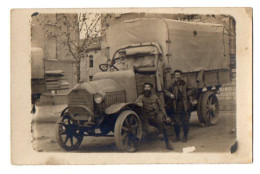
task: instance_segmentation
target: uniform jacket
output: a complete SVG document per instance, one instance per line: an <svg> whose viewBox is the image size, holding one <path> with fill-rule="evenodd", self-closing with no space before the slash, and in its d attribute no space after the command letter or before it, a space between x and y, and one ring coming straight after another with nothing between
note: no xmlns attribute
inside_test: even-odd
<svg viewBox="0 0 260 174"><path fill-rule="evenodd" d="M174 82L168 90L164 90L164 92L165 96L170 97L171 94L174 94L175 98L173 101L173 107L176 112L177 105L176 102L177 102L176 99L177 99L179 94L178 93L179 90L182 94L182 99L184 107L185 112L189 111L188 110L188 106L187 93L187 85L185 81L181 80L180 81L179 86L176 81Z"/></svg>
<svg viewBox="0 0 260 174"><path fill-rule="evenodd" d="M161 113L166 114L164 106L160 99L159 99L157 95L153 94L152 93L149 97L143 96L145 95L140 95L136 100L135 102L137 103L141 103L143 104L143 108L144 112L148 114L149 115L153 115Z"/></svg>

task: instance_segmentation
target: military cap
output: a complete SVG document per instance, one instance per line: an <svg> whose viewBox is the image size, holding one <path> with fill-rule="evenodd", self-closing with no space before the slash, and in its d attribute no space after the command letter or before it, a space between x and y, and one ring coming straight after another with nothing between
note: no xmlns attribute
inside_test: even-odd
<svg viewBox="0 0 260 174"><path fill-rule="evenodd" d="M122 49L117 52L120 54L126 54L126 50Z"/></svg>
<svg viewBox="0 0 260 174"><path fill-rule="evenodd" d="M146 85L152 86L150 87L153 88L153 84L149 82L145 82L143 86L144 87Z"/></svg>
<svg viewBox="0 0 260 174"><path fill-rule="evenodd" d="M170 74L173 74L178 73L182 74L182 71L180 70L175 70L175 71Z"/></svg>

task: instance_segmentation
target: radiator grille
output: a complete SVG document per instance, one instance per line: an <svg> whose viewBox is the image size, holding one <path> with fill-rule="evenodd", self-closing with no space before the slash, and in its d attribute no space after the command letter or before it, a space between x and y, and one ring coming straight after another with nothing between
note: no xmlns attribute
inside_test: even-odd
<svg viewBox="0 0 260 174"><path fill-rule="evenodd" d="M83 105L89 108L92 113L93 111L93 95L88 93L86 90L77 90L73 91L69 94L68 99L68 104L69 106L74 105Z"/></svg>
<svg viewBox="0 0 260 174"><path fill-rule="evenodd" d="M72 117L73 118L76 120L89 120L89 117L91 117L91 113L87 110L85 108L81 107L74 105L76 106L71 105L69 109L69 113Z"/></svg>
<svg viewBox="0 0 260 174"><path fill-rule="evenodd" d="M125 92L123 89L122 91L106 92L106 96L105 103L106 107L107 107L113 104L118 103L124 103L125 101Z"/></svg>

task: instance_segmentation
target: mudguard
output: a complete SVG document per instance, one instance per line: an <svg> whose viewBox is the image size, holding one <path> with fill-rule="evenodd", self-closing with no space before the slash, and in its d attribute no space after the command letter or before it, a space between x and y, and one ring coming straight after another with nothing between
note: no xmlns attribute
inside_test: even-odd
<svg viewBox="0 0 260 174"><path fill-rule="evenodd" d="M135 108L141 108L142 106L140 104L136 103L116 103L118 104L114 104L105 109L105 114L109 115L112 114L116 113L122 109L126 107Z"/></svg>
<svg viewBox="0 0 260 174"><path fill-rule="evenodd" d="M72 105L74 106L69 106L64 109L61 114L61 117L63 117L66 111L68 111L69 108L83 108L85 111L90 117L86 117L85 115L79 115L75 116L71 115L69 116L71 117L78 120L88 120L92 117L93 117L94 114L89 110L90 109L83 105Z"/></svg>

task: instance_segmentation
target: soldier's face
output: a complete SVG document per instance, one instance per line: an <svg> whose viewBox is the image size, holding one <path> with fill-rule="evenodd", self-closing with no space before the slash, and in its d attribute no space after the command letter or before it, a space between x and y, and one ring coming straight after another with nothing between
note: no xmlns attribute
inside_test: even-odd
<svg viewBox="0 0 260 174"><path fill-rule="evenodd" d="M145 92L147 90L151 90L151 86L149 85L145 85L144 88Z"/></svg>
<svg viewBox="0 0 260 174"><path fill-rule="evenodd" d="M144 95L147 96L151 95L151 86L149 85L145 85L144 88Z"/></svg>
<svg viewBox="0 0 260 174"><path fill-rule="evenodd" d="M122 60L125 59L126 55L127 54L121 53L119 56L121 60L122 58Z"/></svg>
<svg viewBox="0 0 260 174"><path fill-rule="evenodd" d="M119 63L120 61L120 59L118 57L116 60L115 58L115 63Z"/></svg>
<svg viewBox="0 0 260 174"><path fill-rule="evenodd" d="M174 75L176 81L179 81L181 78L181 73L180 72L176 72Z"/></svg>

